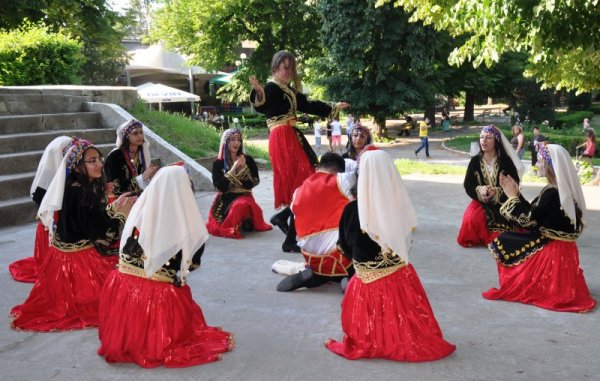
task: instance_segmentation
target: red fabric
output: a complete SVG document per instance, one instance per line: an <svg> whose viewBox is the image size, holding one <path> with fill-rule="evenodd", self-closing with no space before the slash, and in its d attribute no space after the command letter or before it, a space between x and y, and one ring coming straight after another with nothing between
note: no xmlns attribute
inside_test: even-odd
<svg viewBox="0 0 600 381"><path fill-rule="evenodd" d="M118 260L117 256L109 257L103 257L93 248L87 248L72 252L63 252L53 246L49 246L47 256L39 269L36 282L24 304L14 306L10 313L14 318L11 324L14 329L23 330L39 331L74 330L98 325L98 302L101 289L108 275Z"/></svg>
<svg viewBox="0 0 600 381"><path fill-rule="evenodd" d="M340 251L336 249L333 252L326 255L311 255L302 250L302 254L307 264L316 274L328 276L347 276L348 272L347 269L353 264L350 260L342 255Z"/></svg>
<svg viewBox="0 0 600 381"><path fill-rule="evenodd" d="M34 248L34 253L33 257L28 257L14 262L9 265L9 270L14 280L27 283L35 283L36 279L36 270L42 263L46 256L49 244L48 232L42 223L38 222L35 239Z"/></svg>
<svg viewBox="0 0 600 381"><path fill-rule="evenodd" d="M120 362L133 362L145 368L151 368L163 365L167 367L186 367L219 360L222 353L229 351L233 348L232 334L223 331L219 328L207 326L200 306L194 302L189 286L176 287L169 283L161 282L121 273L116 269L110 274L102 292L100 303L100 315L99 336L101 343L98 353L109 363Z"/></svg>
<svg viewBox="0 0 600 381"><path fill-rule="evenodd" d="M383 358L392 360L416 362L437 360L447 356L455 350L455 346L445 341L420 281L413 267L409 264L393 273L370 283L364 283L355 276L349 282L342 303L342 328L345 334L343 342L331 340L325 344L330 351L349 359L370 358Z"/></svg>
<svg viewBox="0 0 600 381"><path fill-rule="evenodd" d="M273 227L265 222L262 211L251 194L243 194L234 200L224 221L220 224L213 216L214 201L211 207L206 225L208 231L211 235L228 238L234 238L239 239L244 237L240 233L240 228L244 220L251 219L254 231L269 231Z"/></svg>
<svg viewBox="0 0 600 381"><path fill-rule="evenodd" d="M569 312L583 312L593 309L596 304L595 300L591 298L582 270L579 266L578 250L575 242L552 241L519 265L508 267L498 263L500 289L492 288L483 294L484 298L492 300L502 300L532 304L539 307L551 310Z"/></svg>
<svg viewBox="0 0 600 381"><path fill-rule="evenodd" d="M460 230L457 240L458 244L464 247L470 247L474 246L487 245L501 233L497 232L492 232L488 230L485 211L479 201L472 200L466 209L464 213Z"/></svg>
<svg viewBox="0 0 600 381"><path fill-rule="evenodd" d="M269 139L269 155L273 170L274 204L276 209L280 207L290 205L294 190L303 183L306 178L315 172L315 168L311 164L292 126L288 125L282 125L271 129Z"/></svg>
<svg viewBox="0 0 600 381"><path fill-rule="evenodd" d="M338 228L341 215L349 200L346 196L342 194L339 188L336 175L321 172L317 172L305 180L301 187L298 188L294 197L292 208L295 218L295 228L299 238L324 231Z"/></svg>

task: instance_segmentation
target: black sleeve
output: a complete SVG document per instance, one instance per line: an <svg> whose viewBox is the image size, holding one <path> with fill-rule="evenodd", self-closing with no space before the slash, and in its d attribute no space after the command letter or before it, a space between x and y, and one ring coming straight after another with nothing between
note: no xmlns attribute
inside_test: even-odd
<svg viewBox="0 0 600 381"><path fill-rule="evenodd" d="M92 241L97 250L102 254L115 254L115 249L111 246L116 242L120 240L120 236L125 222L124 216L113 211L112 207L107 207L101 200L97 200L90 205L82 202L83 198L82 189L80 186L66 186L65 193L63 204L66 207L62 217L67 219L66 231L68 235L84 237Z"/></svg>
<svg viewBox="0 0 600 381"><path fill-rule="evenodd" d="M478 196L476 190L477 186L480 185L477 179L478 168L480 164L479 162L480 160L478 155L473 157L472 157L469 163L463 184L466 192L468 196L474 200L478 200Z"/></svg>
<svg viewBox="0 0 600 381"><path fill-rule="evenodd" d="M224 160L216 160L213 162L212 173L212 177L213 185L221 192L225 192L229 190L230 184L229 180L225 177L224 168Z"/></svg>
<svg viewBox="0 0 600 381"><path fill-rule="evenodd" d="M259 105L256 104L256 91L253 89L250 94L250 100L256 111L265 114L269 110L273 108L273 104L276 99L279 91L278 86L269 82L263 87L264 93L265 98L263 103Z"/></svg>
<svg viewBox="0 0 600 381"><path fill-rule="evenodd" d="M328 104L324 102L318 101L310 101L305 94L298 92L296 93L297 109L298 111L306 113L323 117L327 117L332 113L333 107Z"/></svg>
<svg viewBox="0 0 600 381"><path fill-rule="evenodd" d="M31 195L34 202L37 204L38 208L40 206L44 196L45 196L46 190L38 186L33 194Z"/></svg>
<svg viewBox="0 0 600 381"><path fill-rule="evenodd" d="M107 183L113 183L113 193L117 196L124 193L129 189L130 180L128 177L129 171L125 162L125 158L122 151L119 149L115 149L108 154L104 166L104 171Z"/></svg>
<svg viewBox="0 0 600 381"><path fill-rule="evenodd" d="M244 188L250 190L254 187L258 185L260 181L259 179L259 175L257 166L253 158L249 155L245 155L246 161L246 165L248 168L252 179L245 179L241 182Z"/></svg>
<svg viewBox="0 0 600 381"><path fill-rule="evenodd" d="M350 243L348 241L348 237L349 227L348 227L350 211L349 206L351 204L347 204L340 218L339 227L339 235L337 243L337 246L343 256L352 261L352 251Z"/></svg>

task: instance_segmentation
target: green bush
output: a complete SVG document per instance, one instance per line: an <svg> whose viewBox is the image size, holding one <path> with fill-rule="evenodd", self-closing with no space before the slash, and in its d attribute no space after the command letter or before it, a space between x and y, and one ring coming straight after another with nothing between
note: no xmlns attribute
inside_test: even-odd
<svg viewBox="0 0 600 381"><path fill-rule="evenodd" d="M6 32L0 32L0 85L29 85L52 84L66 84L81 83L79 72L85 61L85 57L82 53L83 45L63 32L53 33L49 32L47 27L43 25L38 25L25 21L20 28Z"/></svg>
<svg viewBox="0 0 600 381"><path fill-rule="evenodd" d="M575 112L556 112L556 118L555 127L561 129L581 126L584 118L592 118L595 112L589 111L577 111Z"/></svg>
<svg viewBox="0 0 600 381"><path fill-rule="evenodd" d="M594 112L593 113L593 114L598 115L600 114L600 104L592 104L592 106L590 106L590 111Z"/></svg>

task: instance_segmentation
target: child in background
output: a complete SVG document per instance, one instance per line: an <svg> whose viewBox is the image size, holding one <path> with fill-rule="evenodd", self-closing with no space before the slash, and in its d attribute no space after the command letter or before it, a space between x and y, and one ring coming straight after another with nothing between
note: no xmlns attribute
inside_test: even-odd
<svg viewBox="0 0 600 381"><path fill-rule="evenodd" d="M338 119L340 118L335 117L331 123L332 133L332 148L333 152L338 152L338 150L341 155L342 148L341 145L341 134L342 136L341 124Z"/></svg>
<svg viewBox="0 0 600 381"><path fill-rule="evenodd" d="M314 123L314 130L315 144L315 148L318 156L320 154L321 140L321 121L320 119L316 119Z"/></svg>

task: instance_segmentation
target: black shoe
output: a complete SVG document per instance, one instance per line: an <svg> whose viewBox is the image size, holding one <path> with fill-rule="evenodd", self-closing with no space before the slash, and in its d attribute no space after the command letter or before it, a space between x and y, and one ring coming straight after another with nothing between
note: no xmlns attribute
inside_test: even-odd
<svg viewBox="0 0 600 381"><path fill-rule="evenodd" d="M313 276L313 272L310 268L305 270L304 270L299 273L289 276L283 279L276 287L277 291L281 292L285 292L292 291L299 288L304 287L304 284Z"/></svg>
<svg viewBox="0 0 600 381"><path fill-rule="evenodd" d="M292 244L284 242L282 245L282 251L287 253L291 252L300 253L301 251L301 250L297 244Z"/></svg>
<svg viewBox="0 0 600 381"><path fill-rule="evenodd" d="M275 214L269 221L272 225L276 226L286 235L287 235L289 227L287 221L284 221L279 218L279 215Z"/></svg>
<svg viewBox="0 0 600 381"><path fill-rule="evenodd" d="M241 229L244 232L251 232L254 230L252 221L249 219L247 219L242 222Z"/></svg>

